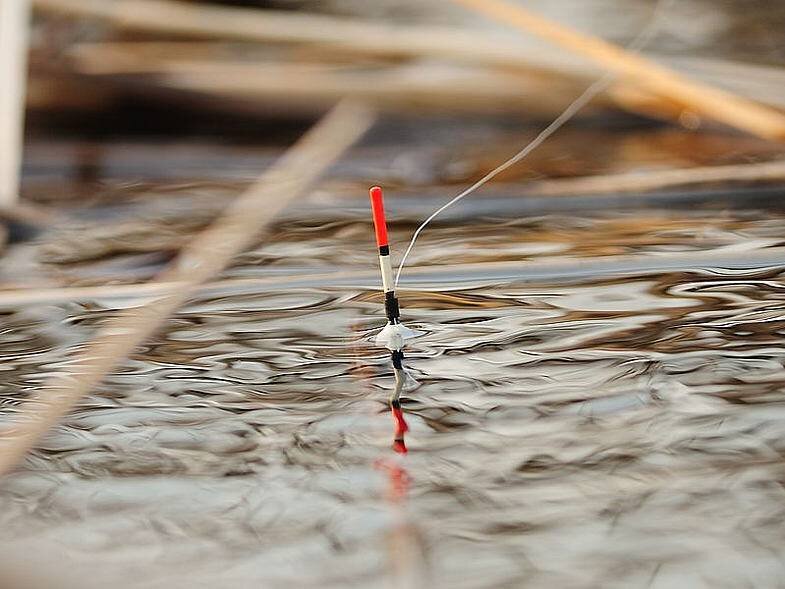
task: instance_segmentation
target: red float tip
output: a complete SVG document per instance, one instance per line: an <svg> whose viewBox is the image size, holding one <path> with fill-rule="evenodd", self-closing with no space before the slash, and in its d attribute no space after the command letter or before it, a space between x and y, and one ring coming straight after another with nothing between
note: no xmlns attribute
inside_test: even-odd
<svg viewBox="0 0 785 589"><path fill-rule="evenodd" d="M372 186L369 191L371 202L372 212L376 238L377 246L382 247L388 245L387 227L383 203L383 193L381 187L377 186Z"/></svg>

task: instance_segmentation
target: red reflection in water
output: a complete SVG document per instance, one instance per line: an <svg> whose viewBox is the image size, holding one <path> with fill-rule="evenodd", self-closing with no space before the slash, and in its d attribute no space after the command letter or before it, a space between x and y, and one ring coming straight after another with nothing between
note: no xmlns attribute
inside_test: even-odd
<svg viewBox="0 0 785 589"><path fill-rule="evenodd" d="M394 435L393 448L397 453L404 454L408 452L405 442L405 434L409 429L404 417L402 410L399 404L393 404L391 407L391 412L394 422Z"/></svg>
<svg viewBox="0 0 785 589"><path fill-rule="evenodd" d="M389 458L387 459L379 459L376 464L377 468L387 474L388 483L387 498L395 503L400 503L406 498L411 480L410 476L400 460ZM408 451L405 440L405 434L409 429L399 403L392 403L391 409L394 425L394 436L392 448L397 454L406 455Z"/></svg>
<svg viewBox="0 0 785 589"><path fill-rule="evenodd" d="M387 538L388 539L390 586L401 589L427 587L429 575L424 543L416 525L412 522L409 512L409 494L412 480L406 468L407 454L405 435L409 430L398 398L391 399L390 409L394 424L392 449L398 454L376 461L377 468L385 473L387 482L385 497L394 519Z"/></svg>

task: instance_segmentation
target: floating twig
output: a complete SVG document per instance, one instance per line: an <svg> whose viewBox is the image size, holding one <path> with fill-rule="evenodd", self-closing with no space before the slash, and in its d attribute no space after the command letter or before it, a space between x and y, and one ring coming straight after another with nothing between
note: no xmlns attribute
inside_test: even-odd
<svg viewBox="0 0 785 589"><path fill-rule="evenodd" d="M22 140L24 116L24 105L27 70L27 43L29 24L29 0L1 0L0 5L0 78L2 85L0 92L0 205L8 207L14 204L18 199L20 172L22 156Z"/></svg>

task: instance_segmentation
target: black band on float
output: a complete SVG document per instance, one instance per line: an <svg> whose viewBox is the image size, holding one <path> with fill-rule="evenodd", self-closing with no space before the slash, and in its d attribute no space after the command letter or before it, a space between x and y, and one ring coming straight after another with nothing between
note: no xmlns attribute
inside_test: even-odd
<svg viewBox="0 0 785 589"><path fill-rule="evenodd" d="M390 253L389 245L381 245L383 246L379 246L379 255L388 256Z"/></svg>
<svg viewBox="0 0 785 589"><path fill-rule="evenodd" d="M399 350L391 351L392 363L394 368L399 370L403 369L402 363L404 356L403 352Z"/></svg>
<svg viewBox="0 0 785 589"><path fill-rule="evenodd" d="M388 320L392 323L397 323L400 317L400 314L398 300L395 295L394 291L390 291L385 293L385 307L386 313Z"/></svg>

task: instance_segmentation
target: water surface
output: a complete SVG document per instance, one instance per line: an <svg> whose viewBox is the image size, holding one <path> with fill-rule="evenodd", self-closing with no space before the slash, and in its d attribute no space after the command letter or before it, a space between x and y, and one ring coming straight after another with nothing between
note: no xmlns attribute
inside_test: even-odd
<svg viewBox="0 0 785 589"><path fill-rule="evenodd" d="M471 224L440 225L424 235L412 258L413 266L435 266L434 273L412 274L401 299L405 322L422 333L406 352L412 382L403 398L408 454L393 451L394 425L386 403L393 382L389 358L371 342L383 320L370 229L365 221L284 222L221 278L250 280L243 289L209 288L172 318L166 329L122 366L46 439L19 472L0 483L0 538L13 558L84 587L109 583L125 587L687 587L776 587L785 573L783 520L785 431L782 256L785 216L776 211L653 208L494 218L493 210ZM193 228L210 218L210 206L178 224L184 201L168 196L150 200L134 215L80 217L23 247L32 263L70 284L124 283L154 274ZM3 371L0 413L13 419L20 401L68 363L71 356L103 321L134 300L80 300L7 309L0 341ZM308 280L254 288L254 278L337 272L365 273L366 278ZM454 265L494 262L523 268L500 275ZM390 236L399 249L412 227L398 223ZM170 219L172 231L156 231L150 219Z"/></svg>

